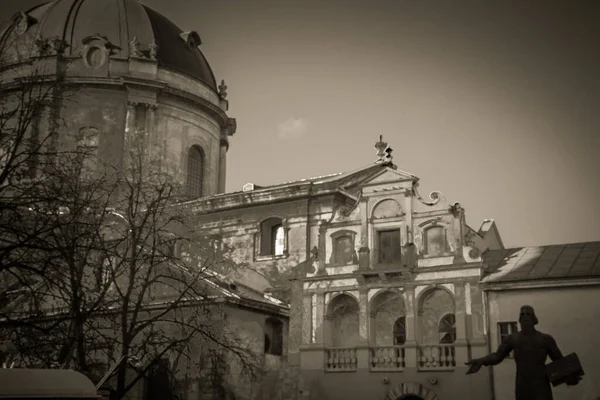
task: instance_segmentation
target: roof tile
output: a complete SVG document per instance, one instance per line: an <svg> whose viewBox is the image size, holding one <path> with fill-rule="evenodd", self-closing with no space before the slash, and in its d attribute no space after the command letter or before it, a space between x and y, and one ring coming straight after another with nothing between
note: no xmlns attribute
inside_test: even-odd
<svg viewBox="0 0 600 400"><path fill-rule="evenodd" d="M553 278L563 278L589 276L600 276L600 242L591 242L524 248L517 248L489 251L484 254L485 271L482 282L504 282L522 280L535 280Z"/></svg>

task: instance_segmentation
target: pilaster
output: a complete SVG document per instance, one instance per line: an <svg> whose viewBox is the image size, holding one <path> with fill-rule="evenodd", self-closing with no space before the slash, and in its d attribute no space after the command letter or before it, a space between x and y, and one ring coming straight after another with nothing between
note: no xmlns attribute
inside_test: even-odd
<svg viewBox="0 0 600 400"><path fill-rule="evenodd" d="M326 261L326 247L327 239L326 235L327 229L327 225L326 221L322 220L319 225L318 248L318 262L317 275L326 275L325 269Z"/></svg>
<svg viewBox="0 0 600 400"><path fill-rule="evenodd" d="M364 286L360 286L359 289L359 336L360 344L368 347L369 318L368 317L368 289Z"/></svg>
<svg viewBox="0 0 600 400"><path fill-rule="evenodd" d="M224 193L226 185L227 153L229 145L227 138L228 132L221 132L220 146L219 153L219 161L218 184L217 193Z"/></svg>
<svg viewBox="0 0 600 400"><path fill-rule="evenodd" d="M417 357L418 353L416 337L417 333L417 326L415 298L415 288L412 286L406 286L403 294L406 313L405 317L406 331L405 354L406 368L417 368Z"/></svg>
<svg viewBox="0 0 600 400"><path fill-rule="evenodd" d="M370 252L368 244L368 233L369 229L368 222L368 198L361 197L359 205L361 220L360 245L359 252L359 269L370 269Z"/></svg>
<svg viewBox="0 0 600 400"><path fill-rule="evenodd" d="M324 334L325 312L325 293L323 289L317 289L316 300L316 332L315 343L320 344L324 344Z"/></svg>
<svg viewBox="0 0 600 400"><path fill-rule="evenodd" d="M466 304L467 304L465 296L465 282L460 282L455 284L455 317L456 339L455 344L456 348L456 352L455 356L457 365L463 365L468 359L468 346L466 326Z"/></svg>

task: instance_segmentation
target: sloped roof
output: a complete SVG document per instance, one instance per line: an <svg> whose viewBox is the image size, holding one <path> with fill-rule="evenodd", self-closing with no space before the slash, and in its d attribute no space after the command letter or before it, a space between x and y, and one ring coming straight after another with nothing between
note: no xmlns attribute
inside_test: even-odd
<svg viewBox="0 0 600 400"><path fill-rule="evenodd" d="M579 243L533 247L525 247L488 251L483 256L484 269L481 282L487 284L522 281L553 279L569 279L587 277L600 277L600 242Z"/></svg>

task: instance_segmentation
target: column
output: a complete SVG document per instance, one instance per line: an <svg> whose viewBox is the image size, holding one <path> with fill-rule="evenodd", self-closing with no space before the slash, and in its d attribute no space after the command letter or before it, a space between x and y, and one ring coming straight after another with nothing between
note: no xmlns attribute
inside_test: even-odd
<svg viewBox="0 0 600 400"><path fill-rule="evenodd" d="M455 302L456 306L455 313L456 341L455 340L456 362L457 366L463 366L466 361L468 361L468 344L466 330L466 303L464 282L457 282L455 285Z"/></svg>
<svg viewBox="0 0 600 400"><path fill-rule="evenodd" d="M415 295L415 288L412 286L405 286L404 299L406 316L405 314L406 331L405 354L405 362L407 368L416 368L418 364L418 350L416 338L418 320L415 316L416 312Z"/></svg>

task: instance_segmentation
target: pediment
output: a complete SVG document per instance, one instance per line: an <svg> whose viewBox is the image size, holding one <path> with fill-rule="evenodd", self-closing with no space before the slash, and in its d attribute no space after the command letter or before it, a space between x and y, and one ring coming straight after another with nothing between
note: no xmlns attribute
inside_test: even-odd
<svg viewBox="0 0 600 400"><path fill-rule="evenodd" d="M403 171L395 170L391 168L386 168L376 175L363 183L363 186L369 185L390 184L398 183L404 181L411 181L417 178L413 175Z"/></svg>

